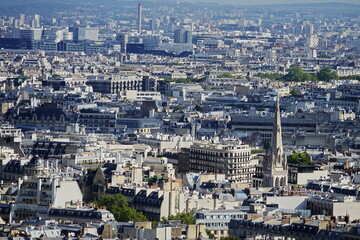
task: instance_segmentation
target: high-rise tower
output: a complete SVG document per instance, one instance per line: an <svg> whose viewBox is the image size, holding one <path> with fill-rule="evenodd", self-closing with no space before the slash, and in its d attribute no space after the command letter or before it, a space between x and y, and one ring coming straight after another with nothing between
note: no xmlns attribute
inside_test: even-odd
<svg viewBox="0 0 360 240"><path fill-rule="evenodd" d="M287 185L288 177L288 171L287 160L284 151L282 141L281 122L281 118L279 102L279 96L276 101L275 108L275 112L273 126L272 137L270 149L266 155L263 167L263 187L282 187Z"/></svg>
<svg viewBox="0 0 360 240"><path fill-rule="evenodd" d="M128 36L127 34L123 33L118 33L116 39L120 44L121 48L121 53L125 53L127 52Z"/></svg>
<svg viewBox="0 0 360 240"><path fill-rule="evenodd" d="M20 20L19 25L22 26L25 24L25 19L26 21L25 17L26 18L25 14L20 14Z"/></svg>
<svg viewBox="0 0 360 240"><path fill-rule="evenodd" d="M182 29L178 29L174 31L174 43L192 44L192 31Z"/></svg>
<svg viewBox="0 0 360 240"><path fill-rule="evenodd" d="M34 23L34 26L32 27L36 28L40 28L41 24L40 23L40 15L36 14L34 16L34 21L33 19Z"/></svg>
<svg viewBox="0 0 360 240"><path fill-rule="evenodd" d="M141 34L142 28L142 7L140 2L138 5L138 33Z"/></svg>

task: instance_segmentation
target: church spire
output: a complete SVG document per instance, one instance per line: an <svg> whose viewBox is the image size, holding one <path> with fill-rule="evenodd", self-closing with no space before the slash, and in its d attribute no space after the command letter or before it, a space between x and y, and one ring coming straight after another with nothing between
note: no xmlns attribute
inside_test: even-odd
<svg viewBox="0 0 360 240"><path fill-rule="evenodd" d="M272 141L271 145L272 149L277 149L282 146L281 126L281 115L280 110L279 97L277 97L275 107L275 111L274 118L273 122Z"/></svg>
<svg viewBox="0 0 360 240"><path fill-rule="evenodd" d="M272 164L275 165L282 164L281 161L283 160L282 157L284 154L282 141L281 120L281 114L280 109L279 96L278 95L276 100L275 107L275 111L274 115L273 126L271 144L270 151L274 158L272 159L275 160L275 159L278 161L273 161Z"/></svg>
<svg viewBox="0 0 360 240"><path fill-rule="evenodd" d="M281 119L280 105L279 101L281 100L277 97L275 105L275 108L273 124L272 136L270 148L265 160L263 167L263 175L264 177L263 182L263 186L268 187L279 187L287 185L287 180L288 172L287 161L285 156L282 142Z"/></svg>

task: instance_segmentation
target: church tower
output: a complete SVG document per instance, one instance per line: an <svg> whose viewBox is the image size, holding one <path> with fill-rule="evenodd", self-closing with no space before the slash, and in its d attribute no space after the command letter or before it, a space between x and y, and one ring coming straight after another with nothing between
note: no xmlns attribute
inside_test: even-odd
<svg viewBox="0 0 360 240"><path fill-rule="evenodd" d="M284 151L282 142L281 127L281 118L279 102L279 97L277 97L275 108L275 112L273 125L271 145L269 151L267 152L263 166L263 187L280 187L287 186L288 178L288 171L287 160Z"/></svg>

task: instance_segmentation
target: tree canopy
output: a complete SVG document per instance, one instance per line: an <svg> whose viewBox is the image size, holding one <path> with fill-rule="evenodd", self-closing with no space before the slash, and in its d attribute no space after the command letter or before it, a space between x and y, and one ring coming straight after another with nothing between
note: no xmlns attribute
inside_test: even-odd
<svg viewBox="0 0 360 240"><path fill-rule="evenodd" d="M283 75L279 73L258 73L253 76L255 76L263 78L267 78L271 80L288 81L300 82L311 81L328 81L332 79L339 79L339 77L336 71L332 70L328 67L323 68L315 74L311 74L304 71L301 67L296 66L289 69L287 74ZM352 76L352 79L358 79L357 76ZM345 79L344 77L340 77L341 79Z"/></svg>
<svg viewBox="0 0 360 240"><path fill-rule="evenodd" d="M154 177L150 177L144 180L148 182L148 186L151 186L157 183L167 182L169 180L163 177L153 176Z"/></svg>
<svg viewBox="0 0 360 240"><path fill-rule="evenodd" d="M95 205L100 206L106 206L107 210L109 210L114 216L117 222L118 221L124 222L131 221L147 221L147 219L142 213L137 211L129 206L126 200L125 196L124 196L120 194L116 194L118 195L114 195L102 196L99 201L95 202Z"/></svg>
<svg viewBox="0 0 360 240"><path fill-rule="evenodd" d="M301 93L296 89L293 89L290 91L290 95L293 96L297 96Z"/></svg>
<svg viewBox="0 0 360 240"><path fill-rule="evenodd" d="M285 75L284 76L284 80L287 81L293 81L297 82L312 81L317 80L315 76L305 72L303 69L297 66L290 68L287 74Z"/></svg>
<svg viewBox="0 0 360 240"><path fill-rule="evenodd" d="M323 68L317 73L317 78L321 81L325 81L327 82L331 80L332 79L338 79L338 75L336 71L334 71L327 67Z"/></svg>
<svg viewBox="0 0 360 240"><path fill-rule="evenodd" d="M222 237L221 236L220 240L241 240L241 238L239 237L228 235L230 236Z"/></svg>
<svg viewBox="0 0 360 240"><path fill-rule="evenodd" d="M205 229L207 236L208 234L209 239L215 239L215 235L210 231L211 230Z"/></svg>
<svg viewBox="0 0 360 240"><path fill-rule="evenodd" d="M258 73L254 75L254 76L262 78L266 78L272 80L283 80L284 75L280 73Z"/></svg>
<svg viewBox="0 0 360 240"><path fill-rule="evenodd" d="M341 79L345 79L356 80L360 80L360 75L347 75L349 76L344 76L338 77Z"/></svg>
<svg viewBox="0 0 360 240"><path fill-rule="evenodd" d="M162 222L167 222L169 220L179 220L183 223L189 225L195 224L195 218L192 214L188 213L180 213L176 215L172 215L167 218L163 217L162 220Z"/></svg>
<svg viewBox="0 0 360 240"><path fill-rule="evenodd" d="M300 165L298 166L310 165L312 161L311 162L311 158L309 154L305 152L301 153L296 152L294 151L287 159L288 163L293 164Z"/></svg>
<svg viewBox="0 0 360 240"><path fill-rule="evenodd" d="M220 75L216 76L219 78L234 78L234 77L231 73L227 72L225 73L224 73Z"/></svg>

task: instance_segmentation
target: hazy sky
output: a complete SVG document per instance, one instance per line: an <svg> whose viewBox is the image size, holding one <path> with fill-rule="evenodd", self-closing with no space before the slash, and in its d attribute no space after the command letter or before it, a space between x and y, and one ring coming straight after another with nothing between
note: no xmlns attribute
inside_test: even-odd
<svg viewBox="0 0 360 240"><path fill-rule="evenodd" d="M281 4L308 3L325 3L330 2L345 3L349 3L360 4L360 0L250 0L252 1L246 0L192 0L194 1L188 0L183 0L181 1L200 2L211 2L224 3L239 4L244 5L265 4Z"/></svg>

